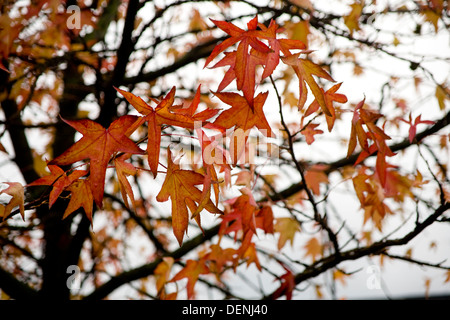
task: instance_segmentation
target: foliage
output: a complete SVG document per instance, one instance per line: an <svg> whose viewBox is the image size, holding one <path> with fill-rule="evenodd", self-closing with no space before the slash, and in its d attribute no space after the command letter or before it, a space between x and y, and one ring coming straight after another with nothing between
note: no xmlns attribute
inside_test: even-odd
<svg viewBox="0 0 450 320"><path fill-rule="evenodd" d="M8 176L5 170L0 198L0 255L0 290L10 298L96 299L109 297L117 289L129 285L125 297L167 299L204 297L207 290L222 298L297 298L304 283L312 287L318 298L323 297L321 276L331 272L334 283L346 284L353 275L343 268L364 257L385 257L442 270L442 282L448 282L450 265L411 254L425 230L441 224L448 228L450 203L449 171L450 125L448 75L448 56L422 51L408 53L408 44L429 37L438 43L450 28L446 0L397 2L355 1L349 5L336 0L326 9L320 1L206 1L208 6L190 0L170 2L108 1L40 1L27 4L12 1L1 6L0 29L0 99L3 115L0 145L6 165L21 171ZM255 272L265 280L263 287L252 276L247 280L256 291L245 295L232 279ZM74 288L68 281L68 266L76 266L82 288ZM416 23L397 32L386 27L393 18ZM368 77L378 96L365 96L364 77ZM374 65L384 76L378 89L375 84ZM385 66L373 57L374 52L394 66ZM424 287L428 295L430 279Z"/></svg>

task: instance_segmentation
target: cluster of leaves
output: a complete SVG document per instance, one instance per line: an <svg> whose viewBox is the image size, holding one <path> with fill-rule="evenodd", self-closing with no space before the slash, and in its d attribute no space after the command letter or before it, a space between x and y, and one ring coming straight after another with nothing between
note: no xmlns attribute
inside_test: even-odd
<svg viewBox="0 0 450 320"><path fill-rule="evenodd" d="M303 235L304 221L314 221L314 233L303 245L304 259L312 261L304 273L298 273L283 259L273 259L283 273L274 276L280 283L269 297L278 298L284 295L290 300L298 283L338 265L341 261L381 252L390 244L383 241L372 246L369 234L367 238L368 247L345 251L338 239L339 229L329 223L326 212L322 212L318 202L327 202L328 193L321 200L315 199L324 195L323 185L329 186L331 172L340 170L344 180L351 181L352 189L364 213L364 225L370 220L380 232L388 214L395 214L387 199L400 205L408 198L418 201L413 191L427 183L420 171L409 175L403 174L388 160L406 146L389 144L388 125L403 122L409 126L407 146L417 143L426 135L418 133L418 125L427 125L431 134L447 124L422 119L420 115L390 122L381 112L368 105L364 99L349 110L339 106L348 102L346 95L338 93L342 83L336 83L327 67L314 61L308 46L309 20L292 24L287 32L273 19L264 24L256 16L247 23L245 30L228 21L210 20L228 37L212 49L203 67L227 68L215 92L208 88L225 106L221 109L202 105L202 86L198 85L191 102L176 103L176 86L159 98L149 97L145 100L133 92L108 84L132 106L125 115L119 116L106 127L98 121L88 119L74 120L61 116L62 122L82 135L81 139L46 164L49 174L28 183L26 187L47 186L46 191L27 208L36 208L48 203L49 210L59 201L69 198L62 214L63 220L82 210L94 229L94 212L108 205L104 201L107 176L115 176L125 209L132 216L144 208L135 197L130 177L149 173L155 183L162 174L164 180L155 192L157 202L171 201L170 226L180 247L191 244L184 240L192 219L203 232L204 239L217 235L217 242L211 243L198 252L198 258L180 262L175 254L167 254L163 244L158 249L167 256L156 259L152 267L158 297L162 299L177 298L177 291L171 293L170 285L187 278L187 298L194 298L196 285L203 275L212 274L217 280L219 288L224 288L222 276L228 270L236 271L241 264L251 265L260 271L268 271L261 262L257 238L262 235L274 235L278 239L276 247L280 253L289 244L293 247L295 238ZM19 102L17 113L28 103L27 89L35 87L36 78L20 76L35 60L58 62L53 56L56 51L69 49L84 68L93 67L105 71L118 63L112 59L100 60L98 55L84 52L95 43L70 43L71 36L80 36L78 31L71 35L64 31L67 23L67 13L59 11L57 1L41 2L25 15L25 20L48 8L57 24L40 34L38 46L31 46L35 39L27 37L18 49L13 42L23 27L19 21L1 19L0 72L9 73L16 78L14 98ZM251 130L257 129L267 138L277 137L267 118L269 95L279 102L283 156L281 160L289 162L302 180L279 194L268 176L259 177L254 166L241 161L246 158ZM313 145L319 135L325 134L321 122L332 134L336 123L345 113L352 114L346 157L339 162L324 164L307 164L299 160L293 145L304 138L307 145ZM199 143L201 165L184 168L175 151L176 141L167 148L161 143L169 128L183 129L190 140ZM24 216L25 198L22 183L6 183L0 193L0 217L6 219L19 212ZM359 30L364 3L354 3L344 22L350 37ZM435 27L443 9L441 1L433 1L429 6L421 5L420 11ZM283 10L297 10L311 14L314 9L309 1L290 1ZM215 228L203 230L201 215L205 210L218 216L219 223ZM442 199L436 218L449 208L448 193L435 176ZM297 116L293 124L284 121L283 104L291 104ZM226 189L232 186L231 175L236 168L239 194L226 198ZM196 30L207 30L207 25L196 11L190 27ZM265 182L265 197L258 199L253 189L256 184L256 176ZM29 62L8 65L7 59L19 53L29 55ZM46 88L41 95L32 95L33 102L39 103L45 93L57 100L58 90L56 85L52 90ZM273 76L281 70L286 84L284 92L280 94ZM446 92L444 86L436 86L440 108L445 109ZM81 10L83 21L95 26L96 19L90 10ZM333 274L335 280L345 281L346 272L336 268ZM216 138L226 136L233 132L227 145L219 146ZM281 206L289 212L290 216L277 216L274 210ZM295 94L287 88L294 77L296 90ZM272 91L260 91L266 84L272 84ZM413 232L420 232L426 221L417 225ZM366 164L375 156L375 165ZM227 247L228 239L232 239L232 246ZM99 246L93 242L93 252ZM173 268L178 263L182 269Z"/></svg>

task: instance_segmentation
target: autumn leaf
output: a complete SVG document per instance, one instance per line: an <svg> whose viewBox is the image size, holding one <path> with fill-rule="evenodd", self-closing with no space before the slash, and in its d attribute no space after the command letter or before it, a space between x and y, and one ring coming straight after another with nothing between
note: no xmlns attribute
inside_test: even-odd
<svg viewBox="0 0 450 320"><path fill-rule="evenodd" d="M224 271L226 266L229 265L235 268L237 265L238 259L238 250L231 248L223 248L218 244L214 244L210 246L210 252L204 257L208 262L209 269L218 276Z"/></svg>
<svg viewBox="0 0 450 320"><path fill-rule="evenodd" d="M321 256L322 254L322 246L319 241L316 237L312 237L305 245L304 247L306 250L305 257L310 256L314 262L315 261L316 261L317 256Z"/></svg>
<svg viewBox="0 0 450 320"><path fill-rule="evenodd" d="M231 46L239 42L237 49L233 55L228 55L227 62L231 67L237 82L237 89L243 91L245 97L250 105L253 101L255 67L258 61L259 60L253 57L262 56L256 53L257 52L268 54L272 50L257 38L260 34L257 29L258 23L257 16L247 23L248 31L246 31L228 22L222 21L211 20L214 24L228 34L230 37L225 40L214 48L210 55L205 62L205 67L222 52ZM248 53L250 47L252 48L253 55Z"/></svg>
<svg viewBox="0 0 450 320"><path fill-rule="evenodd" d="M184 235L187 230L189 217L188 212L188 207L192 214L196 212L200 203L202 203L205 209L211 213L217 213L222 214L222 211L216 207L210 199L204 203L203 198L204 194L196 186L204 183L205 177L201 174L193 171L181 169L179 165L173 162L171 152L168 148L167 153L167 173L164 182L160 191L156 198L160 202L164 202L171 198L172 208L172 221L173 231L181 247ZM201 228L199 216L196 220Z"/></svg>
<svg viewBox="0 0 450 320"><path fill-rule="evenodd" d="M326 167L327 166L315 165L311 167L305 172L305 178L308 188L310 188L315 195L320 195L320 184L325 183L329 183L329 181L328 177L324 171Z"/></svg>
<svg viewBox="0 0 450 320"><path fill-rule="evenodd" d="M68 185L67 190L71 192L71 195L69 203L64 213L63 220L76 210L82 207L92 226L93 206L94 200L92 187L91 183L90 178L87 179L79 179L74 182L69 186Z"/></svg>
<svg viewBox="0 0 450 320"><path fill-rule="evenodd" d="M248 195L241 195L241 196L228 200L228 202L231 206L225 213L222 217L221 227L220 225L219 235L229 234L233 232L235 233L235 240L237 240L237 236L239 231L243 230L243 216L250 217L247 220L254 224L246 226L246 231L251 230L255 230L256 226L253 222L255 221L251 217L253 217L256 207L250 204Z"/></svg>
<svg viewBox="0 0 450 320"><path fill-rule="evenodd" d="M264 71L262 75L262 80L271 75L272 75L279 62L280 58L280 51L283 55L288 56L292 54L289 50L302 50L307 48L304 42L299 40L293 39L289 39L277 38L278 33L282 32L282 28L279 28L278 24L272 19L268 27L261 23L257 25L261 28L260 34L261 33L260 37L268 41L271 52L265 54L265 64ZM303 54L309 51L301 51Z"/></svg>
<svg viewBox="0 0 450 320"><path fill-rule="evenodd" d="M217 91L219 92L226 88L235 78L239 82L238 86L238 90L241 90L244 94L244 96L249 104L252 105L254 97L255 87L256 66L264 64L265 59L258 51L251 49L248 55L247 62L245 65L245 69L239 72L243 73L239 78L238 76L235 64L237 60L237 51L229 52L225 52L225 57L213 66L213 68L221 67L226 66L230 66L224 77L220 83Z"/></svg>
<svg viewBox="0 0 450 320"><path fill-rule="evenodd" d="M255 263L255 264L259 271L261 271L262 270L257 254L255 243L250 243L245 249L241 258L245 260L247 260L247 268L251 263Z"/></svg>
<svg viewBox="0 0 450 320"><path fill-rule="evenodd" d="M164 287L167 282L169 282L170 272L172 268L174 261L175 260L171 257L163 257L163 261L159 263L154 272L154 276L156 280L156 288L158 295L161 295L163 291Z"/></svg>
<svg viewBox="0 0 450 320"><path fill-rule="evenodd" d="M270 234L274 233L274 219L272 207L268 205L265 205L257 211L255 215L256 227L262 229L266 234Z"/></svg>
<svg viewBox="0 0 450 320"><path fill-rule="evenodd" d="M331 76L322 68L318 65L307 59L299 58L300 53L296 53L288 56L281 57L282 61L293 68L299 79L299 98L298 109L301 110L306 102L307 96L307 92L306 83L312 92L323 112L328 116L332 116L327 106L324 93L317 83L313 76L314 75L332 82L335 82Z"/></svg>
<svg viewBox="0 0 450 320"><path fill-rule="evenodd" d="M333 271L333 280L338 281L343 285L345 286L346 284L346 280L349 275L338 269L337 269Z"/></svg>
<svg viewBox="0 0 450 320"><path fill-rule="evenodd" d="M215 116L221 109L217 109L207 108L203 111L197 112L201 98L201 85L199 85L195 94L191 102L188 107L183 107L182 105L178 106L173 106L169 108L172 113L188 117L189 118L181 118L186 121L180 126L185 127L192 128L191 123L192 120L201 122L202 126L205 125L205 121Z"/></svg>
<svg viewBox="0 0 450 320"><path fill-rule="evenodd" d="M124 161L131 157L131 153L127 153L115 158L114 161L116 171L119 182L119 186L121 193L122 197L127 208L129 208L128 197L129 197L132 203L134 208L136 208L136 205L132 188L127 178L128 175L135 175L137 170L131 163Z"/></svg>
<svg viewBox="0 0 450 320"><path fill-rule="evenodd" d="M112 155L118 152L123 152L135 154L141 154L145 153L125 134L128 130L139 118L135 116L128 115L120 117L116 120L106 129L99 124L89 119L77 120L72 121L63 119L62 120L78 131L83 134L83 137L58 157L49 162L49 165L69 165L82 160L90 159L90 184L92 188L93 197L98 207L101 209L104 189L106 169Z"/></svg>
<svg viewBox="0 0 450 320"><path fill-rule="evenodd" d="M231 106L231 107L220 114L214 122L214 124L228 129L234 126L235 127L234 132L235 136L231 139L230 149L233 151L232 156L233 162L236 163L239 157L238 156L242 151L247 140L248 130L256 126L266 137L273 137L275 136L267 120L263 111L263 106L268 96L268 92L258 94L254 99L253 106L249 105L247 100L242 96L236 93L230 92L223 93L217 92L216 95L221 101ZM236 146L235 137L237 138L237 142L242 144ZM242 133L240 137L235 135L241 133Z"/></svg>
<svg viewBox="0 0 450 320"><path fill-rule="evenodd" d="M194 288L197 281L200 275L209 273L209 268L206 266L204 258L198 261L189 259L191 260L187 260L185 267L174 276L170 281L173 282L180 280L187 277L187 293L188 299L192 299L194 296Z"/></svg>
<svg viewBox="0 0 450 320"><path fill-rule="evenodd" d="M286 295L286 300L291 300L292 298L292 293L296 285L295 280L295 276L293 272L283 265L283 267L286 271L283 275L278 278L281 282L281 283L280 287L273 293L273 298L276 299L284 295Z"/></svg>
<svg viewBox="0 0 450 320"><path fill-rule="evenodd" d="M0 218L3 220L8 218L14 208L18 206L22 219L25 219L24 214L24 188L22 184L18 182L4 182L0 184Z"/></svg>
<svg viewBox="0 0 450 320"><path fill-rule="evenodd" d="M352 154L358 142L362 149L362 150L355 162L355 165L359 164L372 154L377 153L376 164L376 171L383 187L386 181L386 174L387 168L386 157L391 157L395 155L391 150L385 141L392 138L386 134L383 129L377 126L375 122L382 117L379 113L363 108L365 104L365 99L364 99L358 103L353 113L351 131L347 154L347 158ZM367 132L364 128L363 125L367 127Z"/></svg>
<svg viewBox="0 0 450 320"><path fill-rule="evenodd" d="M52 190L49 197L49 207L51 208L52 206L66 187L79 178L87 174L89 172L86 170L73 170L68 176L63 169L56 165L48 165L48 169L50 170L50 175L45 176L38 179L27 185L30 186L45 185L52 186Z"/></svg>
<svg viewBox="0 0 450 320"><path fill-rule="evenodd" d="M355 2L350 5L351 9L350 13L344 17L344 22L350 32L352 35L354 31L356 31L360 30L359 21L363 8L364 4Z"/></svg>
<svg viewBox="0 0 450 320"><path fill-rule="evenodd" d="M410 125L409 133L408 137L411 144L413 142L417 132L417 125L422 124L427 124L431 125L435 123L434 121L425 120L421 120L421 115L415 118L414 122L412 121L412 117L410 113L409 117L409 121L402 119L400 120Z"/></svg>
<svg viewBox="0 0 450 320"><path fill-rule="evenodd" d="M445 102L448 98L450 91L449 89L444 86L444 84L438 84L436 87L435 94L440 110L445 110Z"/></svg>
<svg viewBox="0 0 450 320"><path fill-rule="evenodd" d="M261 79L265 79L272 74L279 63L280 57L280 51L287 55L291 54L289 50L296 49L305 49L305 45L301 41L289 39L277 39L276 36L281 30L274 20L271 20L269 27L257 22L257 16L248 23L248 31L239 28L231 23L212 20L214 24L231 36L220 44L216 46L206 61L205 67L219 54L231 46L239 42L237 50L230 52L225 52L225 57L212 67L214 68L229 65L230 67L219 85L218 91L221 91L236 78L237 89L242 91L249 104L252 105L254 97L256 68L259 65L264 65L264 69ZM260 40L265 39L269 44L268 46ZM257 30L258 25L261 30Z"/></svg>
<svg viewBox="0 0 450 320"><path fill-rule="evenodd" d="M298 221L292 218L288 217L280 217L282 218L277 218L274 227L274 231L280 234L278 241L278 248L279 250L284 247L287 241L289 241L292 247L294 241L295 235L300 229L300 225Z"/></svg>
<svg viewBox="0 0 450 320"><path fill-rule="evenodd" d="M220 110L212 110L208 109L198 113L194 113L197 109L200 98L200 87L198 88L195 99L187 109L175 108L173 105L175 97L175 87L173 87L169 93L153 108L140 98L129 92L116 88L115 89L124 96L127 101L139 112L144 115L141 123L145 121L148 123L148 136L147 147L148 163L152 172L154 177L156 177L159 163L162 126L167 125L176 126L189 129L194 129L196 121L201 121L201 125L207 119L215 115Z"/></svg>
<svg viewBox="0 0 450 320"><path fill-rule="evenodd" d="M341 103L346 103L348 98L344 95L337 92L342 84L343 83L338 83L327 90L324 94L325 102L327 110L330 112L330 115L325 115L328 127L328 130L330 133L334 125L336 119L336 115L334 105L333 107L334 102ZM317 111L319 108L319 104L315 98L308 108L305 113L305 117L306 117ZM322 92L324 90L321 88Z"/></svg>
<svg viewBox="0 0 450 320"><path fill-rule="evenodd" d="M352 180L353 180L354 189L364 211L364 225L367 221L372 220L375 226L381 231L382 227L382 222L387 213L392 213L389 207L384 203L385 193L381 184L374 181L374 175L370 176L366 174L361 170Z"/></svg>
<svg viewBox="0 0 450 320"><path fill-rule="evenodd" d="M314 136L318 134L323 134L323 130L317 129L316 129L320 124L309 123L305 126L304 127L302 123L301 125L302 129L301 128L301 133L306 139L307 144L310 145L315 141L315 137ZM302 117L302 121L303 123L303 119Z"/></svg>
<svg viewBox="0 0 450 320"><path fill-rule="evenodd" d="M202 151L202 157L203 167L206 168L206 173L204 187L203 191L208 190L212 186L214 190L216 202L216 206L218 204L219 196L219 185L216 170L214 165L218 165L225 173L225 181L230 180L231 168L227 161L226 156L226 152L219 144L215 139L210 139L201 128L196 128L197 135L198 135Z"/></svg>

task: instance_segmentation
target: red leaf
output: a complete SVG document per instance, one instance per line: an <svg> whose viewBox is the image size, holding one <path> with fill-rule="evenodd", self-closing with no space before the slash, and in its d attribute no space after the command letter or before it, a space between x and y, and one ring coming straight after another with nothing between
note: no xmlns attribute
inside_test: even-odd
<svg viewBox="0 0 450 320"><path fill-rule="evenodd" d="M296 285L295 282L295 276L289 269L284 266L283 267L286 271L287 272L278 278L281 282L281 283L280 287L273 293L273 298L276 299L282 296L282 295L286 295L286 300L291 300L292 298L292 293Z"/></svg>

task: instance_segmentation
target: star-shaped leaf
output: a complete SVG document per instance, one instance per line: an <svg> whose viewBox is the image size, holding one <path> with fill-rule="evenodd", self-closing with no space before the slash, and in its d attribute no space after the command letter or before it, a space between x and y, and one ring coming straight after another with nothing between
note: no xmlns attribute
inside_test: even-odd
<svg viewBox="0 0 450 320"><path fill-rule="evenodd" d="M159 163L162 126L167 125L176 126L189 129L194 129L197 121L202 123L216 114L218 110L207 109L199 113L195 113L200 101L200 86L192 103L187 109L173 107L175 96L175 86L171 90L160 102L153 100L158 103L154 109L140 98L129 92L116 88L135 109L143 115L141 123L146 121L148 124L148 140L147 144L148 162L150 168L155 178L156 177Z"/></svg>
<svg viewBox="0 0 450 320"><path fill-rule="evenodd" d="M49 207L51 208L52 206L58 198L62 191L76 180L81 177L87 174L89 172L86 170L74 170L71 174L67 175L65 171L56 165L48 165L48 169L50 170L50 175L45 176L38 179L27 185L30 186L45 185L52 186L52 190L49 197Z"/></svg>
<svg viewBox="0 0 450 320"><path fill-rule="evenodd" d="M130 158L131 154L127 153L115 158L114 161L115 166L117 175L119 182L119 186L121 193L122 197L127 208L129 208L128 197L129 197L131 201L134 208L136 208L136 205L132 188L126 176L131 175L135 175L137 170L131 163L124 161Z"/></svg>
<svg viewBox="0 0 450 320"><path fill-rule="evenodd" d="M204 184L205 177L201 174L190 170L184 170L177 164L172 161L172 154L168 148L167 159L168 164L166 177L161 189L156 198L158 202L164 202L171 198L172 208L172 221L173 231L181 247L184 235L187 230L189 217L188 212L188 208L193 213L197 213L201 204L208 212L215 213L223 213L214 204L210 199L204 201L205 194L195 186L197 185ZM196 214L195 218L200 227L200 215Z"/></svg>
<svg viewBox="0 0 450 320"><path fill-rule="evenodd" d="M323 68L309 60L298 57L300 53L296 53L289 56L282 57L282 61L286 64L292 66L299 79L300 91L300 96L298 105L298 109L301 110L306 102L307 96L307 91L306 84L308 85L319 104L322 110L326 115L331 116L331 114L327 107L323 90L319 86L313 76L314 75L323 78L332 82L336 82L333 79Z"/></svg>
<svg viewBox="0 0 450 320"><path fill-rule="evenodd" d="M122 152L136 154L141 154L145 153L127 136L131 133L129 129L138 120L137 116L125 115L116 120L106 129L99 124L89 119L77 120L72 121L63 119L64 121L78 131L83 134L83 137L58 157L49 162L49 165L69 165L82 160L90 159L90 178L93 197L98 207L102 207L106 169L112 155L118 152Z"/></svg>
<svg viewBox="0 0 450 320"><path fill-rule="evenodd" d="M14 208L18 206L23 220L24 218L24 188L22 184L18 182L5 182L0 184L0 218L3 220L8 218Z"/></svg>
<svg viewBox="0 0 450 320"><path fill-rule="evenodd" d="M187 260L185 267L174 276L171 280L171 282L177 281L186 278L188 279L187 286L187 293L188 299L194 298L194 290L195 284L201 274L207 274L210 272L208 267L207 267L205 259L202 259L198 261L189 259L191 260Z"/></svg>
<svg viewBox="0 0 450 320"><path fill-rule="evenodd" d="M63 218L64 219L76 210L82 207L84 211L92 226L93 207L94 199L93 195L93 191L91 187L90 179L79 179L73 183L66 189L71 192L70 201L64 213Z"/></svg>
<svg viewBox="0 0 450 320"><path fill-rule="evenodd" d="M224 111L218 116L214 123L214 124L228 129L235 126L234 133L238 135L241 131L237 129L243 129L243 136L233 136L231 140L233 144L229 146L232 151L233 162L236 163L245 145L248 133L250 129L256 126L266 137L273 137L275 136L267 120L263 111L263 106L268 96L268 92L260 93L256 96L253 102L253 106L250 106L246 98L236 93L228 92L223 93L217 92L216 96L225 103L231 106L231 108ZM235 137L240 145L236 146Z"/></svg>

